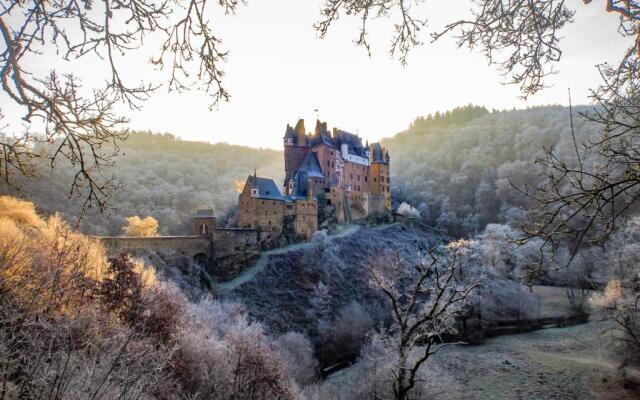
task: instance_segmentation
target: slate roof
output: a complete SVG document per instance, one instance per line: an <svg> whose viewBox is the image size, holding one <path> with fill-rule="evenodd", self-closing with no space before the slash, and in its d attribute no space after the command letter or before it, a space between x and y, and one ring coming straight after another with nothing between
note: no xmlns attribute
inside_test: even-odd
<svg viewBox="0 0 640 400"><path fill-rule="evenodd" d="M312 178L325 178L323 173L316 152L309 152L303 161L297 171L305 172L308 176Z"/></svg>
<svg viewBox="0 0 640 400"><path fill-rule="evenodd" d="M293 181L294 186L293 187L293 192L288 197L293 201L307 198L309 189L308 184L309 175L304 171L297 171L294 176ZM316 199L314 195L314 199Z"/></svg>
<svg viewBox="0 0 640 400"><path fill-rule="evenodd" d="M252 188L256 188L259 189L258 196L255 198L261 199L283 201L285 200L284 196L282 195L274 181L272 179L250 176Z"/></svg>
<svg viewBox="0 0 640 400"><path fill-rule="evenodd" d="M354 134L344 131L340 130L338 133L338 138L339 146L346 144L348 147L348 152L351 154L362 157L367 158L366 149L362 143L362 139L358 136Z"/></svg>
<svg viewBox="0 0 640 400"><path fill-rule="evenodd" d="M294 184L293 191L290 195L293 199L300 197L306 197L308 190L308 174L303 171L297 171L294 176L293 180Z"/></svg>
<svg viewBox="0 0 640 400"><path fill-rule="evenodd" d="M384 156L380 143L374 143L372 146L372 162L379 163L387 163L387 161Z"/></svg>
<svg viewBox="0 0 640 400"><path fill-rule="evenodd" d="M213 209L198 209L196 213L196 214L192 217L196 219L203 218L216 218L216 214L215 214Z"/></svg>

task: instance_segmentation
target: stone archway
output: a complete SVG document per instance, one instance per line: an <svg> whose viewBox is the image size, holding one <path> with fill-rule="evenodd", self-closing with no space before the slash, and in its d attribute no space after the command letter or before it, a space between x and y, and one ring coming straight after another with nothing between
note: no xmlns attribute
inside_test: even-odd
<svg viewBox="0 0 640 400"><path fill-rule="evenodd" d="M193 257L194 261L202 267L206 269L208 266L209 262L209 258L206 254L202 253L198 253Z"/></svg>

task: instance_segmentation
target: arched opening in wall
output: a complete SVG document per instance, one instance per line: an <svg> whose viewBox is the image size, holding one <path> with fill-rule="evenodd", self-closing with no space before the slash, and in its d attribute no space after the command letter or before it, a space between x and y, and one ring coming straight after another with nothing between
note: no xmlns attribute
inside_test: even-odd
<svg viewBox="0 0 640 400"><path fill-rule="evenodd" d="M198 253L193 257L195 262L199 265L204 268L206 268L208 263L208 258L206 254L202 253Z"/></svg>
<svg viewBox="0 0 640 400"><path fill-rule="evenodd" d="M208 236L209 232L209 228L208 225L202 223L200 231L202 236Z"/></svg>

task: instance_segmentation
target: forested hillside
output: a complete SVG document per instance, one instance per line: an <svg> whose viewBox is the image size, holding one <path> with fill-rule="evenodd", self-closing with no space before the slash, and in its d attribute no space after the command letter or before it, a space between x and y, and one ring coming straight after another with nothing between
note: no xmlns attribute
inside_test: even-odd
<svg viewBox="0 0 640 400"><path fill-rule="evenodd" d="M89 209L80 227L83 232L91 234L120 234L126 218L133 215L152 216L158 220L160 234L180 234L189 232L189 219L197 208L213 207L222 217L237 203L238 185L244 184L245 178L257 168L259 175L272 177L278 181L283 180L282 153L274 150L257 149L220 143L215 145L203 142L183 141L169 134L154 134L146 132L135 132L122 144L120 156L116 159L116 165L106 172L114 175L121 188L117 190L111 204L113 207L104 218ZM72 180L71 169L59 165L50 177L47 167L43 165L38 180L21 182L22 196L36 204L40 213L47 214L58 212L69 222L76 222L82 203L79 199L67 200L66 196ZM10 193L6 186L1 186L0 193Z"/></svg>
<svg viewBox="0 0 640 400"><path fill-rule="evenodd" d="M407 130L382 141L391 153L392 188L396 206L403 201L417 207L425 223L439 227L456 236L471 236L482 231L488 223L502 223L517 227L524 221L525 197L512 187L534 187L541 179L542 170L534 162L543 155L545 145L555 147L565 159L570 160L574 157L569 120L569 109L561 106L490 112L483 107L467 106L442 113L416 118ZM160 234L188 232L190 215L199 207L214 207L223 218L237 203L237 188L256 167L260 175L271 177L280 183L283 173L282 152L221 144L183 141L169 134L132 133L123 145L115 166L110 171L121 185L112 202L113 207L104 220L90 209L80 227L85 233L120 234L126 218L132 215L151 215L158 220ZM40 212L48 214L58 211L69 221L75 221L82 205L77 199L69 201L65 197L71 181L70 170L58 166L51 179L43 166L40 180L22 182L23 196L37 205ZM597 134L597 128L577 115L580 110L574 110L575 137L580 141Z"/></svg>
<svg viewBox="0 0 640 400"><path fill-rule="evenodd" d="M417 208L426 223L438 226L452 234L469 236L482 231L488 223L498 222L518 227L523 221L527 198L512 187L535 187L542 178L542 170L534 161L544 155L544 147L554 147L565 161L575 159L570 124L569 108L557 106L508 111L489 111L481 107L467 106L446 113L417 118L408 129L383 142L389 149L392 159L392 188L396 202L406 201ZM578 143L597 134L597 127L577 115L583 108L574 111L575 132Z"/></svg>

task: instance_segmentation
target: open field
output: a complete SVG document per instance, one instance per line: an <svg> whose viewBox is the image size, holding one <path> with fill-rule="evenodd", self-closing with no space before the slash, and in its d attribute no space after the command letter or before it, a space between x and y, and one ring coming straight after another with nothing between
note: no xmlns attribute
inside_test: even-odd
<svg viewBox="0 0 640 400"><path fill-rule="evenodd" d="M424 369L426 391L433 394L439 393L436 399L444 400L463 399L473 400L500 399L528 399L585 400L589 399L620 400L640 398L640 391L624 388L617 369L618 362L611 357L610 348L605 348L607 328L612 326L610 322L591 322L571 327L547 329L523 334L498 337L476 346L455 346L442 350ZM348 379L349 368L333 375L330 379ZM640 382L640 371L632 370L629 374Z"/></svg>

